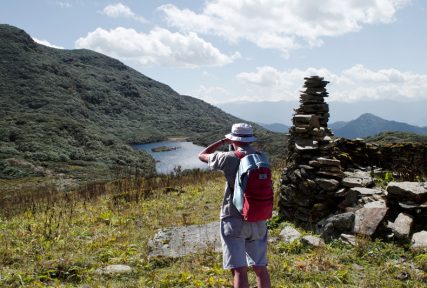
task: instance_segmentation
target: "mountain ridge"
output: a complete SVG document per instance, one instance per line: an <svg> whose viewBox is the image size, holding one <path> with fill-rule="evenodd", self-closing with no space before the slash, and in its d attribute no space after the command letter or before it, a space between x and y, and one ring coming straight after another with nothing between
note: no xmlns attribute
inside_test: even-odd
<svg viewBox="0 0 427 288"><path fill-rule="evenodd" d="M375 115L371 113L364 113L354 120L348 122L344 122L332 123L330 126L336 137L337 136L348 138L362 138L370 136L373 136L382 132L410 132L422 135L427 134L427 127L421 127L410 125L406 123L390 120L386 120Z"/></svg>

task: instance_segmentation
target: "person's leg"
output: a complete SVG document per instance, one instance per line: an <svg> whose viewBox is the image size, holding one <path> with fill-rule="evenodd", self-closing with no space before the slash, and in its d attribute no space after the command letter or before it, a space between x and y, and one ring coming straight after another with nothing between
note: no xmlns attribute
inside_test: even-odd
<svg viewBox="0 0 427 288"><path fill-rule="evenodd" d="M247 273L247 262L245 248L245 238L238 237L241 229L238 229L238 231L233 231L233 225L229 225L224 219L221 223L221 238L223 254L223 265L224 269L230 269L233 276L233 281L234 287L249 287Z"/></svg>
<svg viewBox="0 0 427 288"><path fill-rule="evenodd" d="M251 227L252 231L251 238L246 241L245 246L247 255L247 261L250 267L251 265L256 275L257 287L260 288L267 288L271 287L270 279L269 274L267 268L267 236L268 232L265 223L259 222L255 223L251 223Z"/></svg>
<svg viewBox="0 0 427 288"><path fill-rule="evenodd" d="M256 275L256 279L257 285L258 288L270 288L271 286L270 279L267 267L265 266L253 266L253 269Z"/></svg>
<svg viewBox="0 0 427 288"><path fill-rule="evenodd" d="M249 288L249 284L247 271L247 267L241 267L232 269L231 270L233 277L233 287L236 288Z"/></svg>

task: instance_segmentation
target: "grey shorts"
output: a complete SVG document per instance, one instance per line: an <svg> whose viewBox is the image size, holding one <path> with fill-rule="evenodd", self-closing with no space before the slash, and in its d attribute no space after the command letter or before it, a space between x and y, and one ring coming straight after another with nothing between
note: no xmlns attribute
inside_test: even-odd
<svg viewBox="0 0 427 288"><path fill-rule="evenodd" d="M239 217L228 217L221 220L221 238L223 254L223 267L226 269L231 269L248 266L267 266L267 229L265 221L253 222L247 222Z"/></svg>

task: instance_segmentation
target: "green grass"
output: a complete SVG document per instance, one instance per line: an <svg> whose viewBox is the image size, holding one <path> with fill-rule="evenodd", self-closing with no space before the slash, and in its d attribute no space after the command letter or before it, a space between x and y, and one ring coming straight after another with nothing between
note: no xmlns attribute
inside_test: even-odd
<svg viewBox="0 0 427 288"><path fill-rule="evenodd" d="M9 215L0 217L0 287L81 287L85 285L92 287L230 287L231 281L230 273L221 268L221 255L212 251L189 255L178 259L159 257L149 257L147 242L158 230L167 227L207 223L218 220L224 185L222 174L197 171L181 175L157 177L149 179L125 178L119 181L87 187L86 191L77 191L38 199L33 205ZM288 244L280 242L269 243L269 266L273 287L422 287L427 285L426 272L416 272L415 268L427 270L427 251L412 252L395 244L359 239L355 248L337 241L322 248L310 248L302 246L298 241ZM133 273L120 276L107 276L95 274L95 270L110 264L126 264L133 268ZM277 236L285 224L276 218L269 223L271 237ZM274 171L275 181L279 179L279 171ZM410 276L406 279L397 279L405 273ZM254 276L252 272L249 279L254 283ZM9 202L11 210L14 203Z"/></svg>
<svg viewBox="0 0 427 288"><path fill-rule="evenodd" d="M410 132L386 131L387 132L382 132L376 135L366 137L365 141L367 142L380 144L389 143L400 143L415 142L426 143L427 141L427 135L422 135Z"/></svg>

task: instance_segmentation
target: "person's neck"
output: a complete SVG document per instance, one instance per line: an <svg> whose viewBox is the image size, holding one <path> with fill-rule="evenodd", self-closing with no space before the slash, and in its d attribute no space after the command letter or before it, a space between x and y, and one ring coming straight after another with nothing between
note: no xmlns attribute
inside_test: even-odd
<svg viewBox="0 0 427 288"><path fill-rule="evenodd" d="M245 144L247 145L236 145L236 150L249 150L251 148L250 144Z"/></svg>

